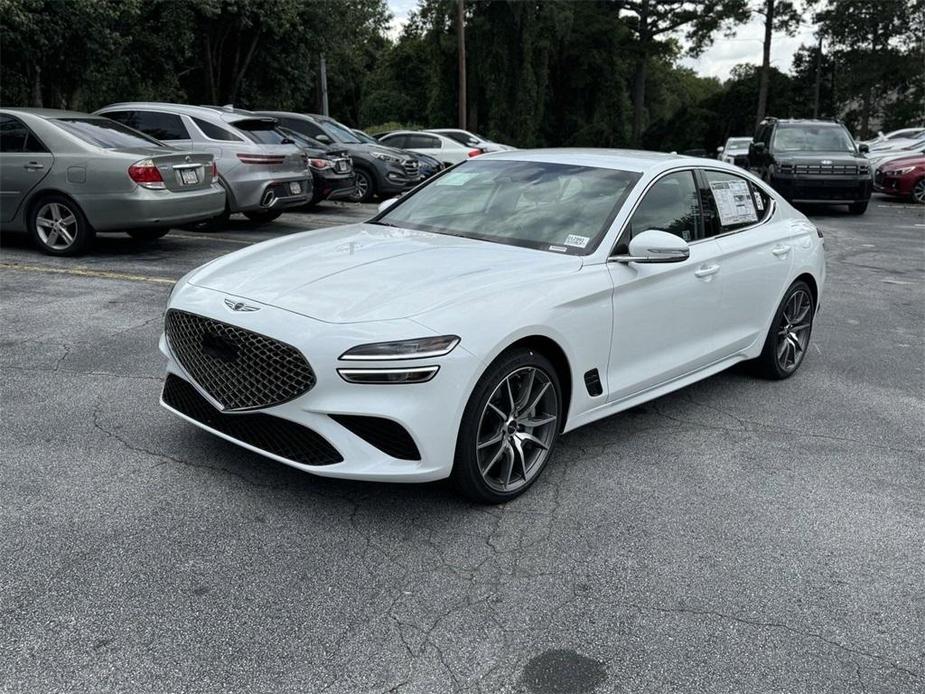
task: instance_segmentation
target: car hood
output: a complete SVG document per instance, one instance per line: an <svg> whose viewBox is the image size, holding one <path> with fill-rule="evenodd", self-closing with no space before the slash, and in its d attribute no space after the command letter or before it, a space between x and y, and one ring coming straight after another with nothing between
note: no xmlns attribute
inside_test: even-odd
<svg viewBox="0 0 925 694"><path fill-rule="evenodd" d="M364 153L370 155L375 152L386 154L396 157L402 160L408 160L413 158L412 155L402 150L397 149L380 145L375 145L367 143L361 143L357 144L349 143L337 143L352 153Z"/></svg>
<svg viewBox="0 0 925 694"><path fill-rule="evenodd" d="M331 323L348 323L406 318L471 300L489 293L499 297L519 286L539 286L557 276L581 269L581 258L514 246L371 224L359 224L299 233L256 245L223 257L195 271L187 280L194 285L280 308Z"/></svg>
<svg viewBox="0 0 925 694"><path fill-rule="evenodd" d="M891 170L911 166L920 167L925 166L925 156L921 155L906 156L894 158L882 163L880 166L885 170Z"/></svg>

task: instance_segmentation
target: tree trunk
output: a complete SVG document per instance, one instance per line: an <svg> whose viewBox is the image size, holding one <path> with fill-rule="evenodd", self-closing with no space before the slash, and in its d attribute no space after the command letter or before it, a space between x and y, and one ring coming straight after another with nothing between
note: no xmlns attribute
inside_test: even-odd
<svg viewBox="0 0 925 694"><path fill-rule="evenodd" d="M644 120L649 44L649 31L648 16L649 0L643 0L640 6L638 27L639 39L639 55L635 67L634 80L632 90L633 113L632 132L632 144L640 147Z"/></svg>
<svg viewBox="0 0 925 694"><path fill-rule="evenodd" d="M823 38L820 30L819 40L817 48L815 81L814 88L814 98L813 117L818 119L821 106L821 84L822 62L822 56Z"/></svg>
<svg viewBox="0 0 925 694"><path fill-rule="evenodd" d="M466 68L465 31L465 7L464 0L457 0L458 4L457 11L458 66L458 127L465 130L467 125L467 91Z"/></svg>
<svg viewBox="0 0 925 694"><path fill-rule="evenodd" d="M206 89L210 104L217 104L218 100L214 74L214 70L212 58L212 49L211 40L209 34L204 31L203 36L204 69L206 80Z"/></svg>
<svg viewBox="0 0 925 694"><path fill-rule="evenodd" d="M245 57L238 70L236 70L229 98L232 104L237 99L241 84L251 62L260 38L260 27L254 31L251 42Z"/></svg>
<svg viewBox="0 0 925 694"><path fill-rule="evenodd" d="M868 86L864 93L862 108L861 131L861 139L866 139L870 137L869 126L872 102L872 87Z"/></svg>
<svg viewBox="0 0 925 694"><path fill-rule="evenodd" d="M770 56L773 28L775 0L766 0L765 13L765 20L762 64L760 74L758 102L756 116L756 129L766 115L770 72Z"/></svg>
<svg viewBox="0 0 925 694"><path fill-rule="evenodd" d="M31 98L32 106L36 108L41 108L43 105L42 94L41 71L41 66L35 63L31 93Z"/></svg>

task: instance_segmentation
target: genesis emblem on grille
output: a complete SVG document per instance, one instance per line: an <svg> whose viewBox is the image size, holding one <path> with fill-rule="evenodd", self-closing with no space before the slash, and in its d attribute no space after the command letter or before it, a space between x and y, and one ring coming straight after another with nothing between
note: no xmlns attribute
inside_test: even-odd
<svg viewBox="0 0 925 694"><path fill-rule="evenodd" d="M273 338L217 320L171 308L167 313L165 327L168 344L172 353L194 383L212 398L216 406L227 411L266 408L289 401L309 391L316 383L315 373L302 353L294 347Z"/></svg>
<svg viewBox="0 0 925 694"><path fill-rule="evenodd" d="M240 312L251 312L259 310L259 307L251 306L239 301L235 301L227 297L224 302L227 307L233 311Z"/></svg>

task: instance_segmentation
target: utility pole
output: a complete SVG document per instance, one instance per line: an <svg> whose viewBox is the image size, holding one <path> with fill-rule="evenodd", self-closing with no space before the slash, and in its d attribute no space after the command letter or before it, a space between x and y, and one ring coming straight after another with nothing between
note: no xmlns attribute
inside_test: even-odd
<svg viewBox="0 0 925 694"><path fill-rule="evenodd" d="M467 95L466 72L465 33L465 7L464 0L458 0L457 13L458 57L458 127L465 130L467 126Z"/></svg>
<svg viewBox="0 0 925 694"><path fill-rule="evenodd" d="M320 81L322 104L322 115L329 116L328 97L328 91L326 69L326 62L324 54L322 52L320 59Z"/></svg>
<svg viewBox="0 0 925 694"><path fill-rule="evenodd" d="M814 90L814 96L813 117L818 118L820 111L821 74L822 68L822 53L823 37L821 31L820 32L817 49L817 59Z"/></svg>

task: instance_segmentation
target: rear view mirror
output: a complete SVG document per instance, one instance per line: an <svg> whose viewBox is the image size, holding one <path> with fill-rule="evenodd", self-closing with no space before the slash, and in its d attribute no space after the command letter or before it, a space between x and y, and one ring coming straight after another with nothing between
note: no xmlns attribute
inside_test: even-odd
<svg viewBox="0 0 925 694"><path fill-rule="evenodd" d="M613 262L628 263L632 262L648 264L655 263L674 263L686 261L690 254L689 245L680 237L661 230L651 229L638 234L629 242L629 255L618 255L611 258Z"/></svg>

